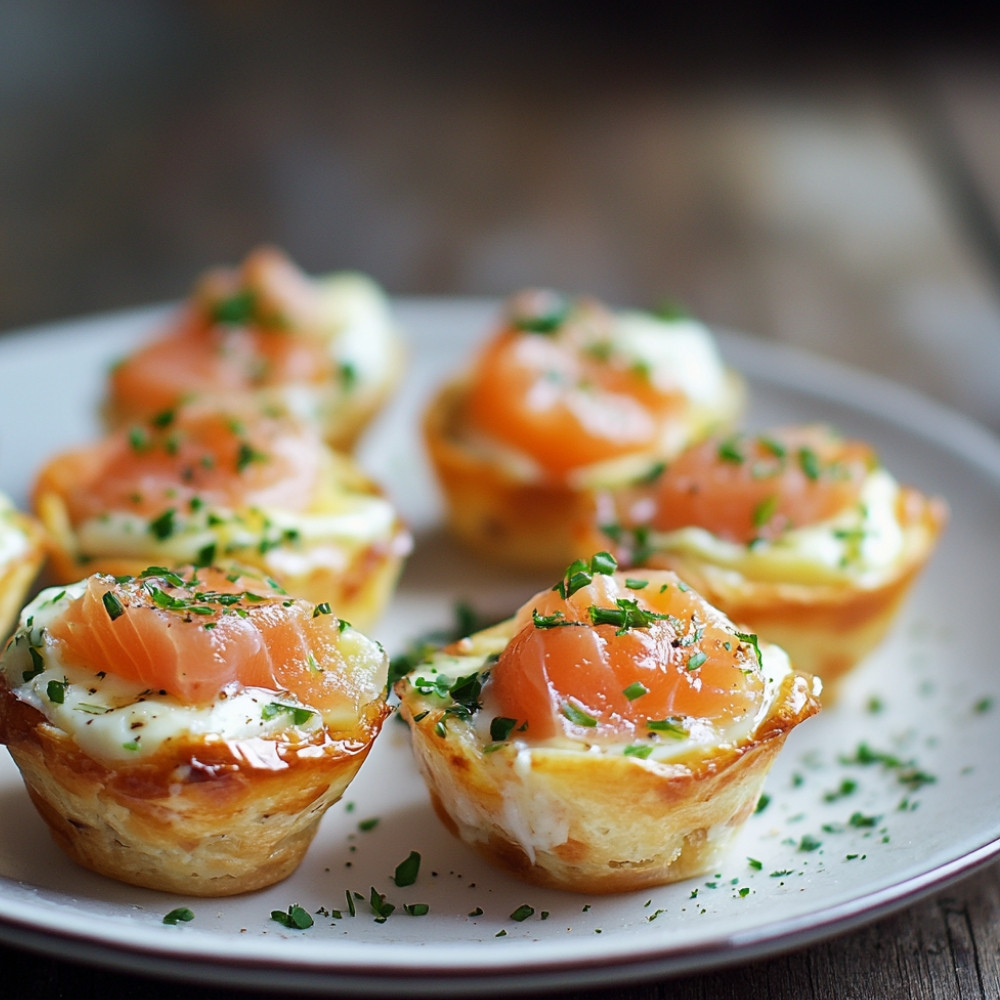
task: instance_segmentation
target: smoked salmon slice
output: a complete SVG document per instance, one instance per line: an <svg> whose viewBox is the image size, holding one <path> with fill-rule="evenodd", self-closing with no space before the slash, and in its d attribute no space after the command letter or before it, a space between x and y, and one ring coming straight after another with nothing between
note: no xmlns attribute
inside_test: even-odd
<svg viewBox="0 0 1000 1000"><path fill-rule="evenodd" d="M114 674L194 705L211 701L232 684L291 692L304 704L323 712L348 712L356 719L382 692L374 678L384 674L384 664L371 662L378 649L374 643L351 643L351 629L325 606L293 599L267 580L214 568L183 568L172 570L154 567L137 577L117 578L99 573L87 579L85 593L49 626L66 665ZM358 660L358 651L365 651L363 662Z"/></svg>
<svg viewBox="0 0 1000 1000"><path fill-rule="evenodd" d="M535 741L560 735L599 736L626 740L651 730L681 729L689 716L724 725L751 715L761 706L765 686L754 637L741 634L731 622L671 573L655 572L655 581L613 573L614 560L604 552L588 562L576 562L556 589L539 594L520 610L515 621L516 633L490 670L490 684L500 710Z"/></svg>

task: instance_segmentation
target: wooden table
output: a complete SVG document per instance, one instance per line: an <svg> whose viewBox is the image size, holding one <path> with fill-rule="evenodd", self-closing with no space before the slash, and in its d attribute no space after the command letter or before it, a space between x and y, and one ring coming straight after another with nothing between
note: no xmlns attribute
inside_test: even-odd
<svg viewBox="0 0 1000 1000"><path fill-rule="evenodd" d="M121 5L101 11L0 10L0 91L5 123L0 139L4 216L0 232L0 328L180 296L204 265L237 259L261 240L281 244L311 272L351 266L372 273L396 294L503 294L528 283L584 290L625 305L677 300L711 323L744 329L891 376L1000 430L1000 236L1000 61L992 38L910 31L905 43L812 34L799 24L743 16L735 40L708 32L710 16L679 23L652 11L559 18L548 8L532 21L508 12L429 14L416 3L348 10L262 4ZM703 975L567 995L614 998L993 997L1000 995L1000 868L995 864L872 925L786 955ZM179 995L178 985L59 962L0 946L6 988L40 999ZM205 988L205 997L245 995Z"/></svg>

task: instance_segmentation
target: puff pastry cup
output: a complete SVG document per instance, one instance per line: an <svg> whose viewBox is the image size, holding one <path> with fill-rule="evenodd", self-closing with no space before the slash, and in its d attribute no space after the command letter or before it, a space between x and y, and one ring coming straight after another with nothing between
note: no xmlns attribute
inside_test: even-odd
<svg viewBox="0 0 1000 1000"><path fill-rule="evenodd" d="M47 554L47 539L42 526L32 517L18 510L9 498L0 493L0 643L6 639L17 620L20 609L43 565Z"/></svg>
<svg viewBox="0 0 1000 1000"><path fill-rule="evenodd" d="M0 735L21 772L30 797L60 848L81 866L130 884L188 895L221 896L249 891L282 880L298 866L326 809L339 798L363 762L386 715L387 658L379 645L307 601L292 601L259 579L188 567L176 574L159 569L125 581L98 574L63 589L43 591L24 611L20 626L0 657Z"/></svg>
<svg viewBox="0 0 1000 1000"><path fill-rule="evenodd" d="M355 272L340 272L314 279L302 273L282 251L268 246L251 251L239 269L220 268L207 272L163 333L118 363L110 375L104 414L113 427L144 419L191 399L211 400L225 407L251 399L258 406L280 406L317 425L330 446L347 451L386 401L401 376L405 351L386 295L372 279Z"/></svg>
<svg viewBox="0 0 1000 1000"><path fill-rule="evenodd" d="M33 506L51 539L50 581L66 583L92 571L132 575L151 565L172 566L185 563L235 562L272 577L291 593L316 602L330 601L337 614L366 629L378 618L391 595L412 539L391 503L351 458L326 447L315 428L287 414L236 409L218 410L204 403L192 403L114 432L102 440L55 456L40 471L33 487Z"/></svg>
<svg viewBox="0 0 1000 1000"><path fill-rule="evenodd" d="M495 864L537 884L589 893L614 893L680 880L715 868L758 801L767 772L791 730L819 709L817 681L794 670L783 652L738 629L668 571L651 571L638 581L610 571L613 563L600 554L589 563L576 562L555 590L535 595L512 619L459 641L429 658L396 684L401 713L410 725L414 753L438 815L451 832Z"/></svg>
<svg viewBox="0 0 1000 1000"><path fill-rule="evenodd" d="M624 566L671 568L726 614L786 649L797 667L822 678L826 696L833 697L844 676L883 640L906 596L932 554L948 516L946 502L897 481L866 442L844 438L826 425L808 425L714 437L694 446L667 466L657 481L599 501L596 523L601 527L589 543L609 545Z"/></svg>
<svg viewBox="0 0 1000 1000"><path fill-rule="evenodd" d="M630 311L613 312L591 298L570 298L551 291L528 290L509 299L496 332L466 372L443 386L426 407L423 426L425 443L445 501L450 529L468 547L490 560L556 573L581 551L581 542L593 520L595 490L641 481L684 446L715 428L730 426L744 409L744 379L723 364L709 329L691 319Z"/></svg>

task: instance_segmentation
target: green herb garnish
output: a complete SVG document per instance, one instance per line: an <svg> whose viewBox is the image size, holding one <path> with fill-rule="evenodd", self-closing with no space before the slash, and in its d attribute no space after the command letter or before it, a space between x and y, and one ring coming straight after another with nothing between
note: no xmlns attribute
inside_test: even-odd
<svg viewBox="0 0 1000 1000"><path fill-rule="evenodd" d="M395 884L400 887L413 885L416 881L419 871L421 860L421 855L415 851L411 851L406 859L399 864L395 869L394 878Z"/></svg>
<svg viewBox="0 0 1000 1000"><path fill-rule="evenodd" d="M68 681L49 680L45 691L50 702L54 704L64 704L65 698L65 693L68 686Z"/></svg>
<svg viewBox="0 0 1000 1000"><path fill-rule="evenodd" d="M287 911L273 910L270 915L272 920L289 929L304 930L312 926L314 922L310 914L300 905L294 904L288 907Z"/></svg>
<svg viewBox="0 0 1000 1000"><path fill-rule="evenodd" d="M675 739L682 739L687 738L690 734L688 729L681 725L678 717L670 717L662 719L650 719L646 721L646 725L647 729L653 732L661 733Z"/></svg>
<svg viewBox="0 0 1000 1000"><path fill-rule="evenodd" d="M490 739L496 742L502 742L507 740L517 724L517 720L509 717L496 717L491 720L490 727Z"/></svg>
<svg viewBox="0 0 1000 1000"><path fill-rule="evenodd" d="M149 523L148 531L158 540L164 540L170 537L176 529L175 520L176 513L175 509L170 508Z"/></svg>
<svg viewBox="0 0 1000 1000"><path fill-rule="evenodd" d="M573 724L586 728L594 728L598 724L597 719L592 716L577 706L568 701L561 704L561 711L565 718Z"/></svg>
<svg viewBox="0 0 1000 1000"><path fill-rule="evenodd" d="M262 720L267 721L275 718L283 713L287 713L291 718L293 725L300 726L305 724L309 719L315 715L314 711L303 707L275 702L271 702L263 706L261 713Z"/></svg>
<svg viewBox="0 0 1000 1000"><path fill-rule="evenodd" d="M112 591L107 591L102 596L102 602L111 620L115 620L124 613L124 608L117 596Z"/></svg>
<svg viewBox="0 0 1000 1000"><path fill-rule="evenodd" d="M376 923L384 923L395 910L395 905L388 902L384 894L378 893L374 887L370 888L369 904L375 917Z"/></svg>
<svg viewBox="0 0 1000 1000"><path fill-rule="evenodd" d="M648 628L656 621L671 618L668 614L649 611L640 607L635 599L618 598L616 602L616 608L603 608L591 605L588 609L588 614L593 625L614 625L617 629L617 634L621 635L633 628Z"/></svg>
<svg viewBox="0 0 1000 1000"><path fill-rule="evenodd" d="M567 569L563 579L552 587L564 600L591 583L595 574L610 575L617 569L617 561L610 553L603 551L594 555L589 562L581 559L575 560Z"/></svg>
<svg viewBox="0 0 1000 1000"><path fill-rule="evenodd" d="M705 663L707 659L707 654L702 651L696 651L690 656L686 665L686 669L689 671L693 671L697 669Z"/></svg>

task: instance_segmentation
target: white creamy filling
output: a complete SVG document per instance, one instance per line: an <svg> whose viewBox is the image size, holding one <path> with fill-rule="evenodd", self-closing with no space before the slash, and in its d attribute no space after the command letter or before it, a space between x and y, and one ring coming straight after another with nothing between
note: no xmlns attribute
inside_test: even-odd
<svg viewBox="0 0 1000 1000"><path fill-rule="evenodd" d="M614 354L643 367L653 384L662 391L679 390L693 402L701 406L713 408L724 403L728 385L725 368L711 332L707 327L693 319L663 320L651 314L635 311L622 311L616 315L613 337Z"/></svg>
<svg viewBox="0 0 1000 1000"><path fill-rule="evenodd" d="M573 470L568 478L572 487L578 489L629 482L642 477L666 454L674 454L686 445L693 435L706 431L711 426L713 413L727 417L733 410L730 377L711 332L706 326L692 319L665 320L635 310L616 313L607 340L609 357L628 368L640 368L656 388L665 392L680 391L696 410L664 424L655 448L647 452L634 452ZM516 448L483 435L465 431L466 442L474 449L515 479L529 481L541 478L545 470L533 459Z"/></svg>
<svg viewBox="0 0 1000 1000"><path fill-rule="evenodd" d="M662 763L680 761L693 755L700 756L714 748L731 747L749 741L772 708L784 680L792 671L790 660L784 650L771 644L762 644L762 669L765 685L759 709L752 715L736 718L725 724L714 723L706 719L688 718L683 719L683 735L654 734L653 739L646 737L617 742L606 740L589 742L562 736L540 741L527 740L516 734L508 741L517 748L518 756L536 749L616 755L625 754L625 748L639 744L652 746L648 761ZM483 669L486 657L500 653L507 643L507 638L490 637L463 655L439 654L413 672L410 680L421 677L431 680L440 674L455 680ZM478 740L485 747L491 744L490 723L500 712L492 703L488 681L483 688L482 708L475 714L471 724ZM431 708L444 703L428 695L425 708ZM454 726L456 722L449 720L446 726ZM493 755L487 752L485 760ZM636 757L638 764L644 759Z"/></svg>
<svg viewBox="0 0 1000 1000"><path fill-rule="evenodd" d="M150 521L142 516L119 512L108 513L81 523L77 529L77 540L81 553L91 554L112 552L126 556L160 555L161 560L179 563L195 561L207 546L215 544L219 558L251 549L282 565L294 565L306 570L312 567L346 563L349 555L377 542L390 540L395 533L396 515L392 504L383 497L364 494L343 494L335 509L316 514L265 508L239 513L222 509L204 509L175 517L172 531L161 539L150 530Z"/></svg>
<svg viewBox="0 0 1000 1000"><path fill-rule="evenodd" d="M906 556L906 537L898 517L899 485L885 469L877 469L868 476L863 486L859 502L830 520L785 532L773 542L759 542L749 546L723 541L702 528L686 528L669 532L649 534L648 543L653 550L689 555L749 579L776 580L814 584L849 581L859 584L874 583L895 571Z"/></svg>
<svg viewBox="0 0 1000 1000"><path fill-rule="evenodd" d="M66 602L84 593L86 580L63 588L48 588L24 609L16 636L0 657L0 670L17 698L37 709L54 725L70 735L85 752L98 759L132 761L152 755L168 741L186 736L232 740L274 738L289 732L306 737L323 726L323 717L288 692L232 685L207 704L192 705L108 673L96 673L64 664L45 630L52 620L62 614ZM38 664L28 647L34 647L44 669L35 675Z"/></svg>
<svg viewBox="0 0 1000 1000"><path fill-rule="evenodd" d="M339 366L350 366L350 384L358 391L366 391L382 385L392 376L396 343L399 337L388 299L378 285L365 275L351 272L342 272L320 279L317 283L325 325L333 332L330 342L331 356Z"/></svg>

